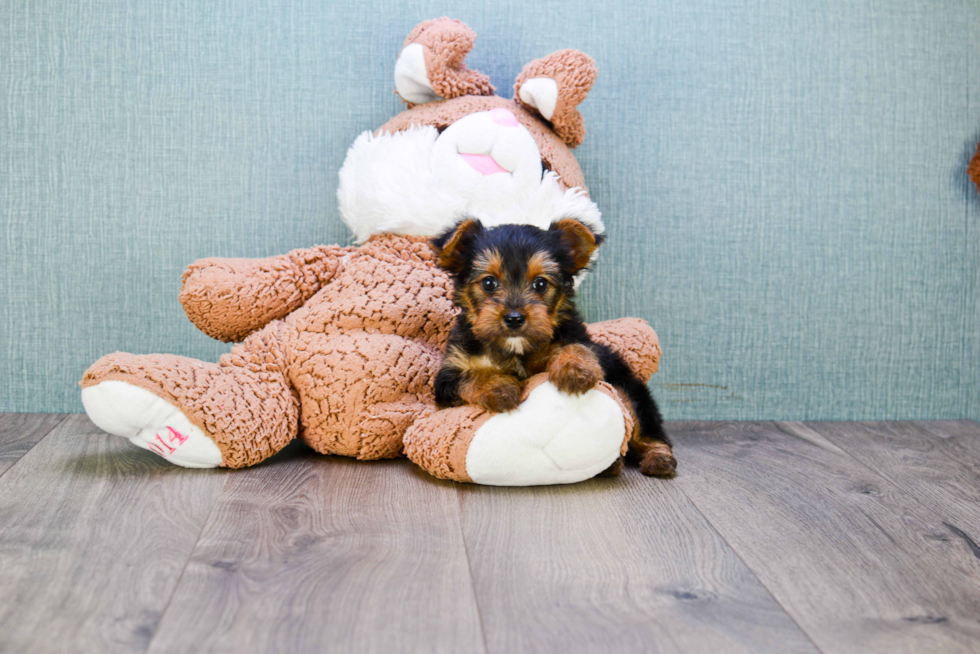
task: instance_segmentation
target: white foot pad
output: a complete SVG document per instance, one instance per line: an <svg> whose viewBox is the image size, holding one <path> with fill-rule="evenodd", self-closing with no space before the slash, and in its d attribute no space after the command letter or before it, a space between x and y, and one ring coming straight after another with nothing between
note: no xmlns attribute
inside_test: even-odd
<svg viewBox="0 0 980 654"><path fill-rule="evenodd" d="M152 393L136 386L120 381L107 381L82 389L82 401L87 414L98 427L111 434L126 437L134 444L157 454L177 465L190 468L213 468L221 464L222 456L216 444L194 425L175 407Z"/></svg>
<svg viewBox="0 0 980 654"><path fill-rule="evenodd" d="M608 468L619 456L625 433L625 420L619 405L608 395L594 389L580 396L572 396L558 391L552 383L546 382L534 389L517 410L491 417L476 431L467 453L466 464L467 473L475 483L487 485L520 486L574 483L593 477Z"/></svg>

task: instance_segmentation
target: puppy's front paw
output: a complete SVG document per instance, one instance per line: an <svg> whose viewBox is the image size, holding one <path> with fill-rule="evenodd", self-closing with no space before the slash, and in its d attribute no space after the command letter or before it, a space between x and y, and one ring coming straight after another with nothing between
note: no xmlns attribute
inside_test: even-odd
<svg viewBox="0 0 980 654"><path fill-rule="evenodd" d="M496 413L503 413L515 409L520 405L521 397L521 385L515 378L502 376L498 376L486 381L477 393L476 403L488 411Z"/></svg>
<svg viewBox="0 0 980 654"><path fill-rule="evenodd" d="M563 347L551 361L548 367L549 380L561 391L573 395L580 395L590 391L602 378L602 369L596 356L590 349L582 345L574 344Z"/></svg>

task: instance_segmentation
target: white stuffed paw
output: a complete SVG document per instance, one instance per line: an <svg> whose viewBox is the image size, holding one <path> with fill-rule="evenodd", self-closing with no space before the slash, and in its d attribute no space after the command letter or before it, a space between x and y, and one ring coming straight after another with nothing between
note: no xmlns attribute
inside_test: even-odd
<svg viewBox="0 0 980 654"><path fill-rule="evenodd" d="M594 389L582 395L573 396L560 392L548 381L536 387L518 409L491 417L475 433L466 454L466 471L473 482L486 485L519 486L575 483L593 477L606 469L618 459L625 434L625 419L619 404L608 395Z"/></svg>
<svg viewBox="0 0 980 654"><path fill-rule="evenodd" d="M157 454L174 464L190 468L213 468L221 464L222 456L218 446L197 427L191 423L181 411L161 398L139 387L120 381L105 381L82 390L82 401L87 414L98 427L109 433L127 438L134 444Z"/></svg>

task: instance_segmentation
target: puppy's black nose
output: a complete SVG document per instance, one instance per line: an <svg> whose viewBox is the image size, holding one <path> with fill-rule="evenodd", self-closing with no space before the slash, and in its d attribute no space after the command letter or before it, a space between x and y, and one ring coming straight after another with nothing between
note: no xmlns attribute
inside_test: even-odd
<svg viewBox="0 0 980 654"><path fill-rule="evenodd" d="M517 311L512 311L504 316L503 320L506 326L511 329L517 329L524 325L525 321L525 316L521 313Z"/></svg>

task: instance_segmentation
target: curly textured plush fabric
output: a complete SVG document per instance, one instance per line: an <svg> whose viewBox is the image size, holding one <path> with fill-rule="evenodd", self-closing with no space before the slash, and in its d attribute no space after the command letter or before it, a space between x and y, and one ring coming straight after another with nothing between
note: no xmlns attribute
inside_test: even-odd
<svg viewBox="0 0 980 654"><path fill-rule="evenodd" d="M618 352L637 377L646 382L658 369L661 356L660 346L655 333L646 321L638 318L624 318L587 325L587 331L593 340L609 347ZM644 347L636 347L641 343Z"/></svg>
<svg viewBox="0 0 980 654"><path fill-rule="evenodd" d="M296 250L284 255L260 259L234 259L206 258L191 264L183 274L180 301L192 322L208 336L226 342L238 342L270 321L282 318L301 306L334 277L346 255L355 250L333 245Z"/></svg>
<svg viewBox="0 0 980 654"><path fill-rule="evenodd" d="M239 468L256 464L280 450L296 436L299 408L295 394L289 391L286 375L285 329L283 323L276 321L222 357L217 365L175 355L136 355L119 352L102 357L86 371L81 382L83 388L107 381L121 381L145 389L179 408L189 420L215 442L222 454L222 467Z"/></svg>
<svg viewBox="0 0 980 654"><path fill-rule="evenodd" d="M405 453L411 460L431 474L439 478L471 483L465 464L466 454L473 437L482 424L492 416L479 406L468 405L439 411L417 421L407 430L403 438Z"/></svg>
<svg viewBox="0 0 980 654"><path fill-rule="evenodd" d="M251 333L216 365L172 355L111 354L99 360L84 374L83 388L113 379L144 388L176 406L219 446L224 467L240 468L260 462L298 436L318 452L370 459L398 457L407 447L414 461L435 475L466 481L465 453L468 440L487 416L473 406L435 412L432 385L455 314L451 299L451 280L438 267L425 237L381 235L358 248L316 247L262 260L212 259L194 265L185 276L181 297L189 317L202 329L224 335ZM640 319L593 324L593 337L618 349L639 375L648 375L660 354L655 333ZM232 320L246 294L252 300L239 321ZM300 308L288 312L283 306L308 298ZM234 325L216 329L218 315ZM289 314L260 326L261 317L283 315ZM403 435L414 425L410 442L403 444ZM310 263L306 273L296 262Z"/></svg>
<svg viewBox="0 0 980 654"><path fill-rule="evenodd" d="M376 134L399 132L418 125L435 127L440 131L464 117L477 112L486 111L499 107L508 109L531 134L539 149L544 167L558 174L561 182L567 188L581 188L587 192L585 180L578 163L568 146L551 128L535 110L529 110L517 99L509 100L493 95L489 96L465 96L441 102L433 102L415 106L397 115L376 130Z"/></svg>
<svg viewBox="0 0 980 654"><path fill-rule="evenodd" d="M421 23L415 27L405 40L403 48L413 44L422 45L427 76L434 92L443 98L450 99L466 95L488 96L493 94L495 90L487 76L468 68L464 64L465 57L473 47L476 39L476 33L461 21L444 17Z"/></svg>
<svg viewBox="0 0 980 654"><path fill-rule="evenodd" d="M581 144L585 135L584 119L576 108L585 98L592 87L598 72L594 60L580 51L569 49L565 49L531 62L525 66L515 82L515 98L519 98L521 86L528 80L543 77L551 78L557 83L558 97L553 114L550 119L555 133L570 147L574 148Z"/></svg>

